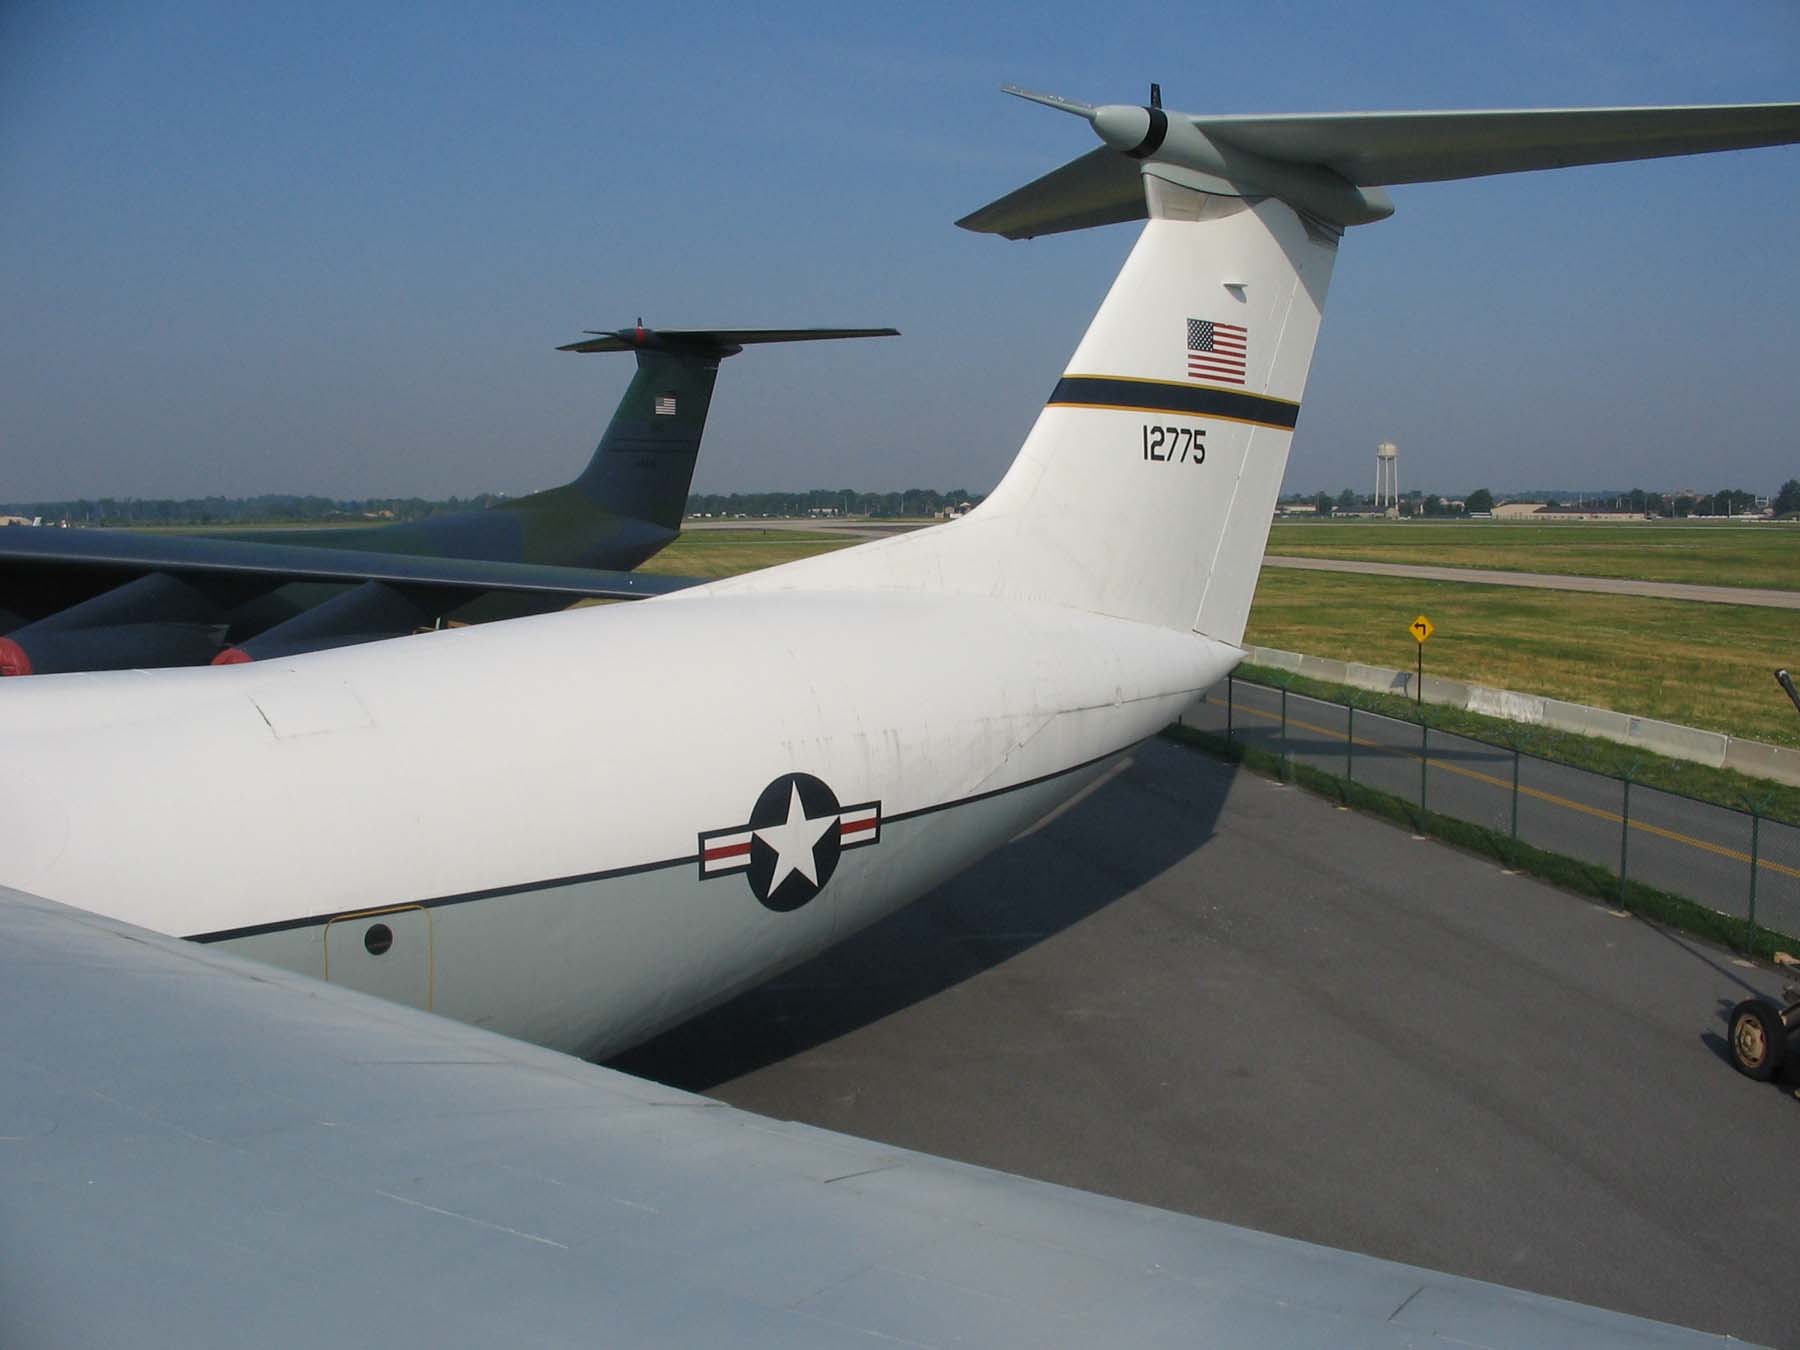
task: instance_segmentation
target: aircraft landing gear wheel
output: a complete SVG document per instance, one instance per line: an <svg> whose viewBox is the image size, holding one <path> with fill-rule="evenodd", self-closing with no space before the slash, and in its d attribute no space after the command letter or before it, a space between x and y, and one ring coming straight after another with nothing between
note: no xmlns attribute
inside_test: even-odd
<svg viewBox="0 0 1800 1350"><path fill-rule="evenodd" d="M1731 1013L1728 1041L1732 1062L1739 1071L1758 1081L1769 1081L1779 1069L1785 1057L1787 1046L1787 1030L1778 1007L1765 999L1752 999L1738 1004Z"/></svg>

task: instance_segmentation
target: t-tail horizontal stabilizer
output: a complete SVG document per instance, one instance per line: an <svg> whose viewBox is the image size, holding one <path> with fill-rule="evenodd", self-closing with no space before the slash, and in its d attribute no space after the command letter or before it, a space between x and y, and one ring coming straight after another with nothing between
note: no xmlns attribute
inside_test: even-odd
<svg viewBox="0 0 1800 1350"><path fill-rule="evenodd" d="M676 351L709 352L717 358L737 354L747 345L868 337L899 336L899 330L891 328L707 329L683 330L655 330L644 327L640 321L635 327L613 331L585 330L594 335L588 340L560 346L557 350L590 353L629 351Z"/></svg>
<svg viewBox="0 0 1800 1350"><path fill-rule="evenodd" d="M1167 112L1158 105L1092 105L1004 85L1004 92L1087 119L1103 145L956 222L964 228L1020 238L1145 218L1144 176L1224 196L1277 196L1295 208L1341 227L1381 220L1394 209L1382 186L1788 144L1800 138L1800 104L1227 116Z"/></svg>

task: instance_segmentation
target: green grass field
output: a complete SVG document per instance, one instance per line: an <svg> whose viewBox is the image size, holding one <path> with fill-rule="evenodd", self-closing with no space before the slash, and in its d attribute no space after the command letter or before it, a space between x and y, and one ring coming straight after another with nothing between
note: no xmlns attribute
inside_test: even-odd
<svg viewBox="0 0 1800 1350"><path fill-rule="evenodd" d="M734 575L825 552L863 541L843 534L814 531L732 530L687 530L672 544L637 570L666 575L714 578Z"/></svg>
<svg viewBox="0 0 1800 1350"><path fill-rule="evenodd" d="M1800 590L1800 528L1782 525L1710 526L1647 523L1628 525L1581 523L1556 524L1373 522L1275 523L1267 546L1271 554L1395 563L1452 566L1717 585Z"/></svg>
<svg viewBox="0 0 1800 1350"><path fill-rule="evenodd" d="M1249 643L1386 667L1412 668L1417 648L1406 626L1421 611L1437 626L1424 654L1427 673L1598 706L1789 746L1800 746L1800 717L1772 677L1775 667L1800 665L1800 619L1789 610L1268 569L1261 576L1246 636Z"/></svg>

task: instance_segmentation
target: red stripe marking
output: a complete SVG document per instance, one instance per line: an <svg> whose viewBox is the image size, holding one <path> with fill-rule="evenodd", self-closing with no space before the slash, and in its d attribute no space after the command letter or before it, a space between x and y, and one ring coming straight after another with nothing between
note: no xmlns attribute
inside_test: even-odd
<svg viewBox="0 0 1800 1350"><path fill-rule="evenodd" d="M741 843L720 846L706 850L703 861L710 862L737 856L746 855L751 852L751 842L747 840Z"/></svg>
<svg viewBox="0 0 1800 1350"><path fill-rule="evenodd" d="M841 821L839 826L840 836L864 831L875 828L879 820L879 816L871 816L862 820L856 821Z"/></svg>

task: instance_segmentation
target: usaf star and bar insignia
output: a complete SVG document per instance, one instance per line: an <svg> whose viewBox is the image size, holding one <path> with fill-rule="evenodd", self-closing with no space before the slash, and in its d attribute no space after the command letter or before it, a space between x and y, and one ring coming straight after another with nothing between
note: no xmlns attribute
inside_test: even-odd
<svg viewBox="0 0 1800 1350"><path fill-rule="evenodd" d="M880 802L841 805L830 787L812 774L792 773L776 778L760 794L745 825L699 834L699 874L703 880L744 872L755 898L771 910L785 913L805 904L825 888L843 851L879 843L881 820Z"/></svg>

